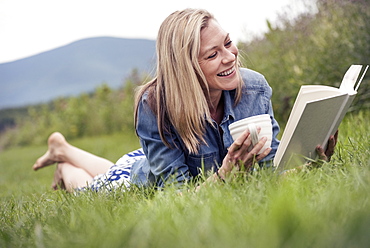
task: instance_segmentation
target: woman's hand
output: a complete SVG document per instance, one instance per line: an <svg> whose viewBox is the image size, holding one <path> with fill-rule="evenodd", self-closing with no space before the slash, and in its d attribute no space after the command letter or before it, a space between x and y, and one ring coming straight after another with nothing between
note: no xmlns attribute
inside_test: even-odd
<svg viewBox="0 0 370 248"><path fill-rule="evenodd" d="M316 149L317 152L320 160L323 161L329 162L330 161L332 156L334 153L335 147L337 143L338 135L338 129L335 134L329 138L327 147L325 151L324 150L322 146L320 145L317 146Z"/></svg>
<svg viewBox="0 0 370 248"><path fill-rule="evenodd" d="M233 144L229 147L228 152L224 159L221 167L218 173L221 178L225 178L227 174L231 172L235 167L240 170L240 167L244 167L244 169L248 169L252 167L254 163L258 162L268 155L272 148L268 148L260 154L259 153L268 139L265 137L261 138L257 144L250 150L252 143L249 130L247 128L239 138L235 140ZM257 128L259 134L261 128Z"/></svg>

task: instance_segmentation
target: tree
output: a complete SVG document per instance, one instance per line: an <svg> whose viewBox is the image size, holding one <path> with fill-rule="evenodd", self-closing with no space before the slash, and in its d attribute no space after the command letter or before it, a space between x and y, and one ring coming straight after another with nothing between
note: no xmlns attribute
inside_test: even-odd
<svg viewBox="0 0 370 248"><path fill-rule="evenodd" d="M274 91L272 99L277 120L284 126L287 119L300 86L304 84L321 84L338 86L344 74L351 64L369 64L370 52L370 6L367 0L358 1L338 0L320 0L307 2L306 6L316 5L316 11L312 8L293 19L289 19L289 15L280 15L278 22L275 26L268 22L269 30L263 37L254 39L250 42L238 45L246 56L243 61L249 68L259 71L265 75ZM357 104L361 103L362 108L368 106L370 101L369 96L356 97ZM367 82L369 77L368 75L360 89L359 96L369 88Z"/></svg>

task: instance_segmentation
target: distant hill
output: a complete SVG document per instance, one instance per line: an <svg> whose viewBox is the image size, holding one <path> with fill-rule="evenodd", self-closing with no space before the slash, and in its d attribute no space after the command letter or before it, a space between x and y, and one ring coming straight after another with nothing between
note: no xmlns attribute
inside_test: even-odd
<svg viewBox="0 0 370 248"><path fill-rule="evenodd" d="M104 82L113 88L117 88L123 85L124 80L134 68L140 71L152 72L155 67L155 40L133 39L129 39L106 37L99 37L94 38L85 39L33 56L12 62L0 64L0 109L13 107L17 107L49 101L60 96L69 96L91 91Z"/></svg>

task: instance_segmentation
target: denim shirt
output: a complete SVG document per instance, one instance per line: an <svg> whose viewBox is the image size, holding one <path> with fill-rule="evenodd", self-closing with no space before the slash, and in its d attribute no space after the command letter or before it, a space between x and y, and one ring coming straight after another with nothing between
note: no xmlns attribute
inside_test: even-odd
<svg viewBox="0 0 370 248"><path fill-rule="evenodd" d="M235 90L227 91L223 91L224 109L224 116L219 126L214 120L214 126L207 122L204 136L206 144L201 143L198 154L191 154L185 148L177 132L172 128L169 133L165 134L173 148L167 147L162 141L159 134L156 117L150 108L147 101L148 93L144 93L138 107L138 115L137 132L140 139L140 143L146 156L147 157L134 163L132 167L131 177L132 183L141 186L155 185L162 188L166 182L174 182L182 183L187 180L191 180L201 172L206 173L210 171L216 171L221 164L223 159L227 153L227 149L233 142L228 126L232 123L241 119L252 116L262 114L269 114L272 122L273 130L273 137L271 146L272 150L261 162L271 163L276 152L279 142L276 137L279 131L279 127L273 115L273 111L271 101L272 90L265 79L263 75L249 69L241 68L240 70L244 85L240 102L234 107ZM220 133L219 128L223 131Z"/></svg>

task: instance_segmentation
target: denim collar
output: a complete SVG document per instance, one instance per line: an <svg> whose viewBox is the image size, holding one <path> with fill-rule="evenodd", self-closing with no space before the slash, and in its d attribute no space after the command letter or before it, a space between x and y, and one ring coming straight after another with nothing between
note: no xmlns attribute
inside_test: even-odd
<svg viewBox="0 0 370 248"><path fill-rule="evenodd" d="M221 123L227 122L229 119L233 120L235 119L235 115L233 107L235 103L234 104L235 94L235 90L230 90L232 91L223 91L224 105L224 117Z"/></svg>

